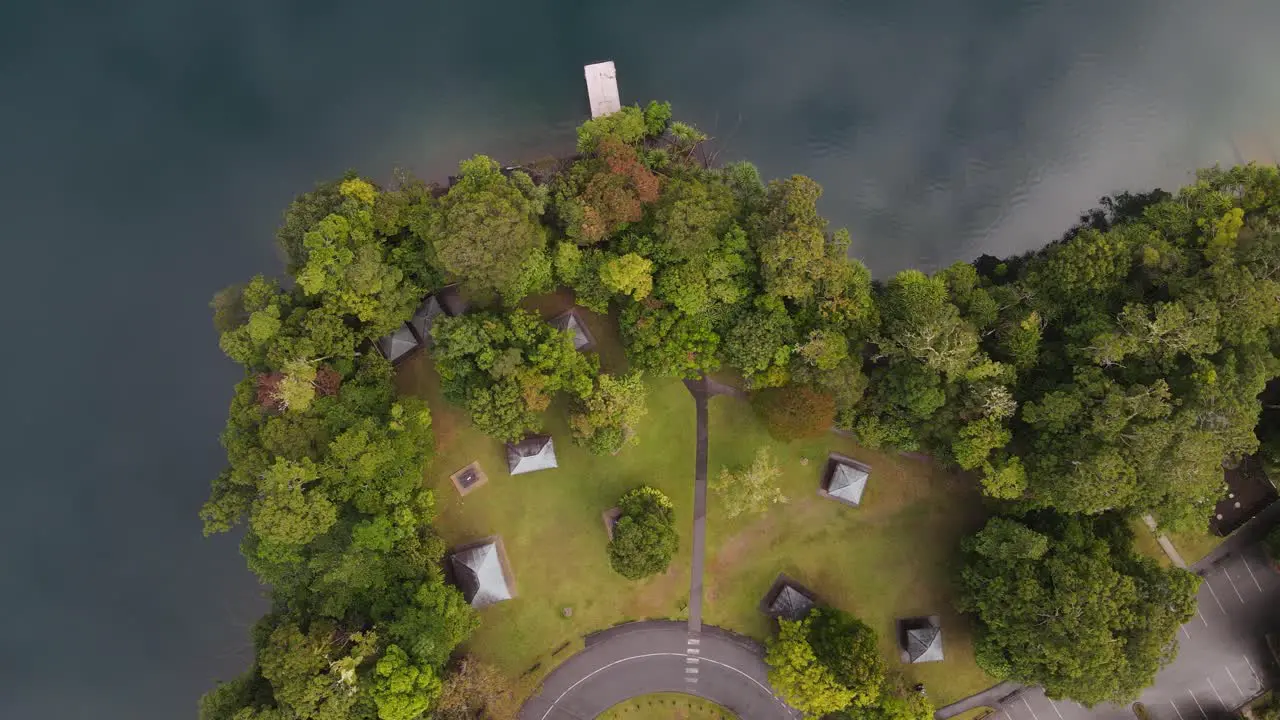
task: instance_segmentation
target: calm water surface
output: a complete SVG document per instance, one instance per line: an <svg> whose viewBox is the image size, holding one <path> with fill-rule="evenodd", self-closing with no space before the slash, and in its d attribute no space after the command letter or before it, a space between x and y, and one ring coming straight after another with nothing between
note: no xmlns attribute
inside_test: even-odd
<svg viewBox="0 0 1280 720"><path fill-rule="evenodd" d="M1066 2L572 2L365 3L148 0L84 5L13 0L0 5L0 199L5 247L4 500L0 505L0 718L191 718L199 692L247 665L249 626L265 606L230 537L202 539L196 512L223 460L217 439L237 370L217 352L205 303L217 288L279 266L271 234L290 196L350 167L384 180L397 165L440 178L462 157L479 150L511 162L565 150L586 110L581 65L601 59L616 59L625 101L664 98L716 137L721 159L753 158L767 176L807 173L826 185L825 212L854 233L854 251L881 277L911 264L930 268L983 253L1006 254L1041 245L1106 191L1182 183L1195 166L1233 159L1231 138L1248 138L1248 154L1264 153L1280 113L1280 2Z"/></svg>

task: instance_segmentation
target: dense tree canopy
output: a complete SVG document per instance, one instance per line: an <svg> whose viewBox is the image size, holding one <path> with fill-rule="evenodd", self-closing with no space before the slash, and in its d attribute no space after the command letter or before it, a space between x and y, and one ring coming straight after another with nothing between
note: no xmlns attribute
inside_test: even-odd
<svg viewBox="0 0 1280 720"><path fill-rule="evenodd" d="M1184 570L1160 568L1154 561L1134 555L1133 538L1123 517L1112 515L1093 517L1042 512L1022 520L996 517L965 543L966 561L962 575L961 608L976 613L980 630L976 650L980 665L993 676L1027 684L1041 684L1050 696L1070 698L1087 705L1108 701L1132 701L1174 655L1177 629L1194 615L1198 577Z"/></svg>
<svg viewBox="0 0 1280 720"><path fill-rule="evenodd" d="M458 317L438 319L432 330L436 345L435 356L445 397L468 408L477 427L487 434L512 442L541 427L540 413L548 407L555 392L565 390L584 400L593 396L593 380L599 367L595 356L580 353L575 349L569 334L558 330L531 313L518 309L505 313L471 313Z"/></svg>
<svg viewBox="0 0 1280 720"><path fill-rule="evenodd" d="M812 717L819 717L840 711L873 710L885 702L893 703L894 694L886 691L885 663L880 654L875 632L858 618L834 608L819 607L811 610L807 617L797 621L780 619L778 634L767 643L766 661L770 667L769 679L776 691L792 706Z"/></svg>
<svg viewBox="0 0 1280 720"><path fill-rule="evenodd" d="M308 718L410 720L422 717L439 698L446 661L477 622L460 592L445 583L439 564L444 546L431 529L435 501L420 481L434 450L430 412L421 400L395 397L389 364L377 354L356 349L407 319L427 289L416 283L431 277L404 223L389 218L386 202L406 208L423 197L416 187L382 191L363 179L350 177L302 198L293 205L280 234L295 278L291 290L259 276L214 298L215 320L227 354L245 366L245 377L236 387L222 441L229 459L201 513L208 533L244 527L242 550L251 569L272 588L273 609L254 631L255 662L246 674L211 691L200 703L204 720Z"/></svg>
<svg viewBox="0 0 1280 720"><path fill-rule="evenodd" d="M678 540L674 524L674 516L671 500L655 488L641 487L629 492L620 499L618 506L621 513L614 526L608 552L612 568L625 578L636 580L666 571L677 548Z"/></svg>
<svg viewBox="0 0 1280 720"><path fill-rule="evenodd" d="M972 472L986 495L1030 519L995 519L967 545L965 604L984 624L979 653L989 671L1087 702L1130 696L1164 660L1193 581L1134 560L1113 515L1152 512L1166 528L1202 527L1223 489L1222 465L1261 449L1265 461L1280 466L1280 413L1259 420L1259 395L1280 372L1280 171L1257 166L1204 170L1188 188L1106 198L1058 240L1021 258L982 258L929 273L910 269L874 284L866 267L848 256L849 233L830 229L817 208L822 188L801 175L765 184L749 162L709 168L700 131L672 119L669 105L654 103L588 121L578 130L578 155L543 173L503 167L483 155L464 161L448 189L404 177L386 189L351 173L295 199L277 235L291 276L283 283L260 275L213 298L222 351L244 368L222 437L229 459L201 513L208 532L243 528L245 560L273 590L273 609L255 632L256 661L244 677L213 690L201 705L205 720L302 717L419 718L450 694L446 661L475 623L469 608L440 575L442 544L431 528L435 500L419 481L433 454L430 412L419 400L395 397L390 367L370 345L408 320L425 294L455 280L479 311L435 320L433 353L447 398L465 407L481 430L508 441L540 428L555 393L567 392L575 438L595 452L617 452L644 413L644 385L636 374L600 375L598 359L529 311L514 308L526 296L563 285L581 306L617 317L628 361L648 378L694 378L725 365L740 372L775 436L801 437L837 424L868 446L928 452L942 464ZM808 630L789 627L775 646L781 684L812 708L835 710L854 701L856 681ZM676 544L669 504L642 493L620 523L609 556L620 573L635 578L665 569ZM924 712L916 699L891 692L849 714L881 720L916 718ZM775 497L763 471L725 488L747 488L741 507L753 510ZM1043 610L1047 629L1026 622Z"/></svg>

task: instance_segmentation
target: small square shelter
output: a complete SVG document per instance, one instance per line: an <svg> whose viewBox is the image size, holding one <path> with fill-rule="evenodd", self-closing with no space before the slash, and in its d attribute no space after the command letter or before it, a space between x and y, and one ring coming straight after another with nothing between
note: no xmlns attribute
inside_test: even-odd
<svg viewBox="0 0 1280 720"><path fill-rule="evenodd" d="M944 660L942 638L939 615L904 619L898 622L898 638L901 649L902 662L911 664L940 661Z"/></svg>
<svg viewBox="0 0 1280 720"><path fill-rule="evenodd" d="M825 468L819 491L825 497L855 507L860 505L865 491L871 469L869 466L838 453L831 453Z"/></svg>
<svg viewBox="0 0 1280 720"><path fill-rule="evenodd" d="M438 301L444 312L450 316L458 316L467 312L470 306L468 300L464 297L458 284L454 283L446 286L437 291L434 296Z"/></svg>
<svg viewBox="0 0 1280 720"><path fill-rule="evenodd" d="M590 333L579 311L574 307L549 321L553 326L562 331L571 332L575 349L582 351L590 349L594 344L594 338Z"/></svg>
<svg viewBox="0 0 1280 720"><path fill-rule="evenodd" d="M809 590L785 574L779 574L762 600L760 606L761 612L775 619L799 620L804 618L818 603L816 596Z"/></svg>
<svg viewBox="0 0 1280 720"><path fill-rule="evenodd" d="M433 346L433 340L431 334L431 330L436 320L444 311L437 297L433 295L427 297L409 321L408 324L423 347L429 348Z"/></svg>
<svg viewBox="0 0 1280 720"><path fill-rule="evenodd" d="M523 474L558 467L552 438L548 435L531 435L516 443L507 443L506 452L510 475Z"/></svg>
<svg viewBox="0 0 1280 720"><path fill-rule="evenodd" d="M393 364L398 363L421 345L413 332L407 324L402 324L399 328L390 334L379 339L376 344L378 349L385 358Z"/></svg>
<svg viewBox="0 0 1280 720"><path fill-rule="evenodd" d="M473 608L482 608L514 597L512 577L501 538L496 536L457 550L449 558L455 582Z"/></svg>

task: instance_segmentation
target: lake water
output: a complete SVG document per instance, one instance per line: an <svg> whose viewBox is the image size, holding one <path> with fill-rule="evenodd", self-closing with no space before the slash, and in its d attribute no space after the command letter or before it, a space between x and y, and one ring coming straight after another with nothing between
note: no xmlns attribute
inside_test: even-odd
<svg viewBox="0 0 1280 720"><path fill-rule="evenodd" d="M247 666L249 626L265 607L231 537L201 538L197 510L223 460L217 440L237 370L219 354L205 303L217 288L279 267L271 234L292 195L351 167L383 180L397 164L438 179L473 151L515 162L565 150L586 110L581 65L606 58L617 61L624 102L661 98L716 137L721 160L751 158L770 176L804 172L824 183L826 214L853 232L854 250L879 277L911 265L931 268L984 253L1011 254L1051 240L1099 196L1113 190L1179 184L1199 165L1233 160L1232 138L1251 156L1273 151L1280 110L1280 3L1270 2L715 2L547 2L381 3L142 0L87 4L12 0L0 6L0 193L5 247L4 490L0 511L0 718L191 718L200 691Z"/></svg>

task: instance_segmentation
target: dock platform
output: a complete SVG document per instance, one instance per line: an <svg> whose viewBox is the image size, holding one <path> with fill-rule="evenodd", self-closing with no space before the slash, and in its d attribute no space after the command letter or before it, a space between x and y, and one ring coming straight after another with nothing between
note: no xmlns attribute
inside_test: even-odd
<svg viewBox="0 0 1280 720"><path fill-rule="evenodd" d="M618 111L622 108L617 83L615 66L612 60L584 66L584 70L592 118L601 117Z"/></svg>

